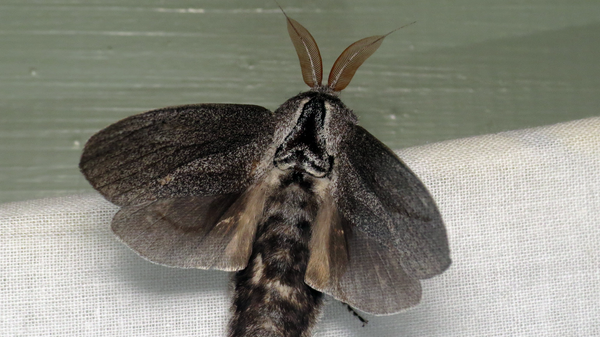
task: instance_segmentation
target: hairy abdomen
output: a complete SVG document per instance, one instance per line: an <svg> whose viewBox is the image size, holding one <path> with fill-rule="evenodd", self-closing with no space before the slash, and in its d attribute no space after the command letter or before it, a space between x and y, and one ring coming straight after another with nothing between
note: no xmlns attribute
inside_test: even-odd
<svg viewBox="0 0 600 337"><path fill-rule="evenodd" d="M309 257L309 244L311 233L311 226L318 208L315 196L311 190L311 183L297 173L282 180L280 188L266 202L265 213L258 226L256 236L248 266L244 270L237 272L234 278L235 290L233 305L233 317L230 323L230 337L296 336L301 337L310 336L310 332L316 321L320 308L322 294L306 285L304 279Z"/></svg>

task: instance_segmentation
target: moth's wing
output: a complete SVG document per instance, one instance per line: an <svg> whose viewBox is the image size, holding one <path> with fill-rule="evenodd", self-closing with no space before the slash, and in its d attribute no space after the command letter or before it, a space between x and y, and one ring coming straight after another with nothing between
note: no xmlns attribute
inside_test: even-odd
<svg viewBox="0 0 600 337"><path fill-rule="evenodd" d="M191 268L213 268L229 270L236 268L223 255L234 230L234 226L219 225L220 218L239 196L238 194L213 197L191 197L171 199L163 199L138 205L124 206L114 217L111 226L115 234L127 245L143 257L153 262L174 267Z"/></svg>
<svg viewBox="0 0 600 337"><path fill-rule="evenodd" d="M212 268L230 271L236 271L245 268L250 255L253 241L262 210L266 191L260 183L253 186L243 193L235 193L216 196L197 196L156 200L139 205L124 206L115 216L112 223L112 230L121 240L141 256L153 262L174 267L207 269Z"/></svg>
<svg viewBox="0 0 600 337"><path fill-rule="evenodd" d="M391 249L395 248L400 254L402 267L409 276L419 279L432 277L444 271L451 263L446 232L441 216L433 199L421 181L391 150L360 126L355 126L354 132L349 135L345 149L340 155L346 159L341 161L335 198L342 217L349 221L354 231L361 232L384 247Z"/></svg>
<svg viewBox="0 0 600 337"><path fill-rule="evenodd" d="M261 208L264 189L260 182L255 181L261 170L261 160L271 143L274 123L271 112L261 107L248 105L206 104L165 108L151 111L124 119L100 131L89 140L85 147L80 164L81 171L94 187L110 201L123 207L113 218L112 229L125 243L142 256L154 262L172 266L194 268L215 268L227 270L240 270L247 264L256 227L257 215Z"/></svg>
<svg viewBox="0 0 600 337"><path fill-rule="evenodd" d="M308 285L315 289L328 294L339 300L365 312L379 315L392 314L417 304L421 296L421 286L419 280L407 275L402 267L400 253L395 249L388 249L361 231L351 229L351 225L345 220L334 214L328 221L317 221L310 245L311 252L305 280Z"/></svg>
<svg viewBox="0 0 600 337"><path fill-rule="evenodd" d="M392 314L417 304L420 300L421 290L419 279L431 277L444 271L450 264L449 252L445 229L436 205L427 190L415 175L401 162L393 152L362 128L357 125L345 138L342 148L337 157L333 175L332 198L322 203L322 216L317 218L315 232L320 233L311 244L311 256L306 278L307 284L363 311L375 314Z"/></svg>
<svg viewBox="0 0 600 337"><path fill-rule="evenodd" d="M227 104L200 104L165 108L147 112L124 119L102 130L90 138L84 149L80 163L80 169L90 184L110 201L120 206L133 205L164 198L217 195L240 193L252 182L254 170L258 167L262 156L271 142L274 125L273 114L268 110L259 106Z"/></svg>

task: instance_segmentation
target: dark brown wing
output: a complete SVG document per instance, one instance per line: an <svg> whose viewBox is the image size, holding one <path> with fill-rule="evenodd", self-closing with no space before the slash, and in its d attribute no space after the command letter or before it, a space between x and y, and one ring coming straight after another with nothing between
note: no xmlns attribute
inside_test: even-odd
<svg viewBox="0 0 600 337"><path fill-rule="evenodd" d="M116 235L141 256L153 262L174 267L207 269L211 268L232 271L244 269L250 256L256 228L262 214L268 187L265 183L258 183L249 188L245 193L205 197L187 197L156 200L139 205L125 206L115 216L112 223L112 228Z"/></svg>
<svg viewBox="0 0 600 337"><path fill-rule="evenodd" d="M222 104L202 104L158 109L124 119L98 132L86 144L80 163L80 169L93 186L110 201L123 207L115 216L112 223L113 231L131 248L144 257L156 263L185 268L214 268L226 270L240 270L246 266L250 253L257 221L262 213L266 188L258 179L261 173L261 159L271 144L274 125L271 112L259 106Z"/></svg>
<svg viewBox="0 0 600 337"><path fill-rule="evenodd" d="M158 109L124 119L102 130L90 138L85 147L80 163L80 169L91 185L110 201L120 206L137 204L162 198L174 198L192 196L208 196L243 192L253 179L253 173L264 152L271 142L274 125L271 111L258 106L225 104L201 104Z"/></svg>
<svg viewBox="0 0 600 337"><path fill-rule="evenodd" d="M397 157L393 152L362 128L357 126L346 137L345 146L336 160L331 200L324 200L317 219L310 248L311 254L306 277L307 284L363 311L375 314L391 314L419 303L421 293L420 280L442 273L450 264L448 244L444 226L434 201L422 183Z"/></svg>
<svg viewBox="0 0 600 337"><path fill-rule="evenodd" d="M318 222L313 233L315 241L311 241L311 254L305 280L308 285L315 289L328 294L339 300L368 313L380 315L392 314L417 304L421 296L421 288L419 280L406 274L401 264L401 257L397 249L389 249L360 231L352 231L350 224L334 214L329 222L325 221Z"/></svg>
<svg viewBox="0 0 600 337"><path fill-rule="evenodd" d="M421 279L432 277L444 271L450 264L449 250L445 227L433 198L415 174L388 148L360 126L356 126L353 134L349 136L347 149L344 153L347 158L347 165L340 165L335 199L342 217L350 223L353 230L361 232L386 248L398 250L403 268L409 276Z"/></svg>

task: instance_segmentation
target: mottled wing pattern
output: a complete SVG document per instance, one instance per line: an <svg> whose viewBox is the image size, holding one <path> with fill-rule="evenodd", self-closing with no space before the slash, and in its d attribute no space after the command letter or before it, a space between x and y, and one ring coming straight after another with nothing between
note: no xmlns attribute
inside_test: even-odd
<svg viewBox="0 0 600 337"><path fill-rule="evenodd" d="M257 180L256 170L263 156L271 144L274 125L272 113L264 108L250 105L202 104L158 109L124 119L102 130L91 138L86 145L80 163L80 169L93 186L110 201L122 207L113 219L112 228L116 235L141 256L159 264L188 268L213 268L227 270L240 270L246 266L251 250L256 225L263 207L266 190L265 183Z"/></svg>
<svg viewBox="0 0 600 337"><path fill-rule="evenodd" d="M363 311L375 314L391 314L414 305L419 302L421 291L419 280L437 275L445 270L450 264L449 251L445 229L440 215L432 198L422 183L397 157L392 151L361 127L357 126L346 136L344 150L338 156L334 173L333 200L325 207L335 209L327 219L317 223L316 233L329 229L329 234L320 236L320 241L327 245L327 256L317 253L313 256L313 250L320 251L315 245L311 245L312 268L307 273L307 283L316 289L322 291Z"/></svg>
<svg viewBox="0 0 600 337"><path fill-rule="evenodd" d="M80 169L90 184L110 201L120 206L136 204L163 198L216 195L242 192L252 181L252 172L265 150L271 144L274 125L272 112L264 108L251 105L216 104L200 104L165 108L151 111L124 119L102 130L90 138L85 147L80 163Z"/></svg>
<svg viewBox="0 0 600 337"><path fill-rule="evenodd" d="M346 272L338 279L335 297L352 306L366 312L376 314L392 314L417 304L421 297L421 288L419 280L407 275L401 265L401 257L397 250L388 249L361 231L356 230L347 237L348 253L348 261Z"/></svg>
<svg viewBox="0 0 600 337"><path fill-rule="evenodd" d="M356 308L369 313L382 315L395 313L401 310L415 305L419 302L421 294L421 288L419 280L406 274L401 265L401 258L399 252L394 249L388 249L364 233L356 230L352 231L348 222L340 218L332 223L318 223L316 231L329 229L330 233L321 243L311 242L311 255L305 281L312 287Z"/></svg>
<svg viewBox="0 0 600 337"><path fill-rule="evenodd" d="M112 223L112 228L116 235L141 256L153 262L174 267L191 268L215 268L228 270L237 268L224 256L226 247L237 227L226 222L220 223L221 218L227 210L240 195L236 194L212 197L191 197L171 199L163 199L138 205L124 206L115 216Z"/></svg>
<svg viewBox="0 0 600 337"><path fill-rule="evenodd" d="M112 229L116 235L141 256L153 262L173 267L206 269L213 268L222 270L233 271L244 269L250 256L257 225L264 203L265 188L259 185L242 194L230 194L207 197L189 197L157 200L140 205L124 206L115 216L112 223Z"/></svg>

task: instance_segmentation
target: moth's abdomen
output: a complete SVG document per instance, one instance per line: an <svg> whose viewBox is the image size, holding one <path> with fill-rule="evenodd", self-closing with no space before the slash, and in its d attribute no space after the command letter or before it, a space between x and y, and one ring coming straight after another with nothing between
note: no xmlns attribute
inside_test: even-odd
<svg viewBox="0 0 600 337"><path fill-rule="evenodd" d="M312 224L318 209L315 196L311 190L312 184L300 173L292 174L281 180L280 186L266 201L264 216L259 223L251 256L247 268L237 273L234 278L235 290L233 305L233 317L230 324L230 337L297 336L310 336L310 331L316 322L320 307L322 294L306 285L304 280L309 258L309 244Z"/></svg>

